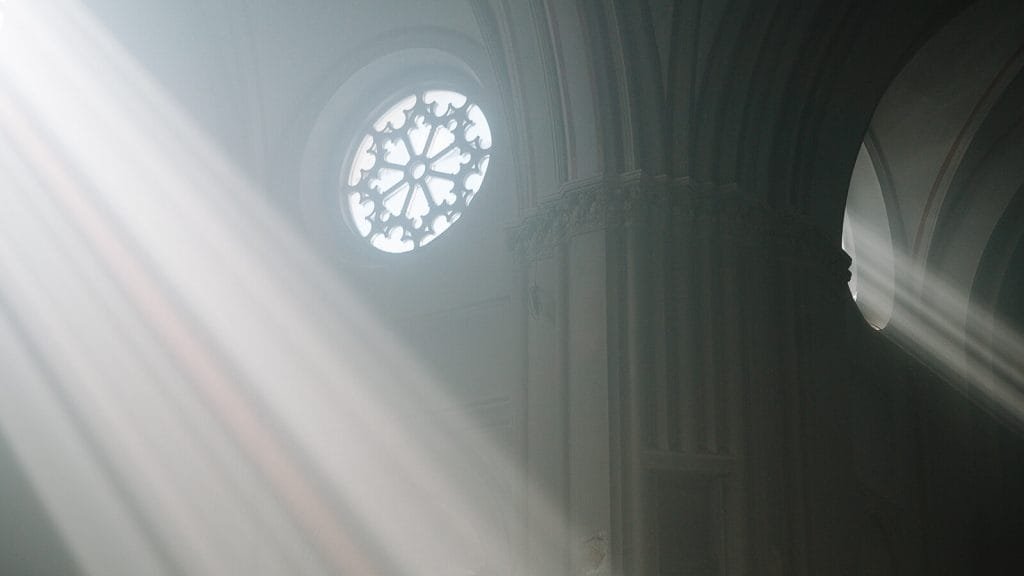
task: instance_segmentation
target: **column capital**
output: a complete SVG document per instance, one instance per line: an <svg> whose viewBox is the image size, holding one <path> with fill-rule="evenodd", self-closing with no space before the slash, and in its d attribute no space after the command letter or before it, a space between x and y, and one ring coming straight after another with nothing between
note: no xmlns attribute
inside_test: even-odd
<svg viewBox="0 0 1024 576"><path fill-rule="evenodd" d="M508 230L509 246L519 261L528 262L549 257L556 248L578 235L599 230L648 225L660 218L670 226L685 226L693 231L693 239L712 234L714 240L734 242L738 245L765 251L764 256L821 269L828 275L849 280L850 258L837 246L832 246L828 238L819 228L797 213L778 209L743 195L734 184L716 185L698 183L689 179L650 175L637 171L618 175L606 175L566 184L557 198L544 203Z"/></svg>

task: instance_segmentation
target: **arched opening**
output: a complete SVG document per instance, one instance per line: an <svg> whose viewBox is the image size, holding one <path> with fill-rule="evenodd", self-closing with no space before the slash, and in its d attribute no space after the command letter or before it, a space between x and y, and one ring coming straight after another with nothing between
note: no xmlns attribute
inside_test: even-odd
<svg viewBox="0 0 1024 576"><path fill-rule="evenodd" d="M1007 252L994 245L1003 242L994 233L1024 175L1020 165L1024 56L1024 32L1020 27L1024 7L1016 6L1008 15L1006 3L993 0L975 3L927 41L896 77L877 106L852 175L845 215L843 245L853 260L851 291L866 320L887 334L958 389L982 405L1024 422L1024 403L1019 398L1013 378L1001 378L978 358L1016 358L1024 347L1024 339L1005 328L990 306L975 296L980 284L992 284L982 263L986 252ZM973 327L983 324L989 327L984 335Z"/></svg>

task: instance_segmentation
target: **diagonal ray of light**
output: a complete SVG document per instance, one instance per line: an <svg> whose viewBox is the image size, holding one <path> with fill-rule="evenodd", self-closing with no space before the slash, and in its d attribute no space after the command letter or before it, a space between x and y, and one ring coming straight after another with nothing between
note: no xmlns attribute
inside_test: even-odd
<svg viewBox="0 0 1024 576"><path fill-rule="evenodd" d="M467 496L450 471L466 467L467 455L484 455L495 467L491 477L512 485L521 474L499 448L464 422L416 424L402 416L421 406L447 403L428 374L400 344L258 197L244 178L74 0L12 5L0 46L0 127L15 154L1 158L6 212L1 214L5 256L0 290L62 386L53 392L77 411L127 489L107 512L99 503L118 499L64 431L59 442L61 453L78 459L74 474L97 478L76 520L68 515L64 483L46 479L53 466L32 449L54 424L45 418L5 417L0 424L15 442L53 515L87 574L155 574L178 569L188 574L371 573L397 570L408 574L507 567L508 533ZM114 562L109 543L90 533L87 520L102 515L113 538L129 541L142 520L128 518L132 501L155 528L157 543L139 544L135 560ZM27 400L42 411L53 411L54 399L4 386L0 406ZM539 493L528 498L550 532L561 530L564 521ZM5 351L19 349L19 334L5 325ZM175 560L161 567L155 546Z"/></svg>
<svg viewBox="0 0 1024 576"><path fill-rule="evenodd" d="M972 396L1010 416L1019 425L1024 424L1024 337L992 312L971 301L969 287L964 287L934 271L926 270L909 255L896 253L895 268L904 272L897 277L895 312L884 330L937 372ZM880 263L884 252L883 240L873 236L866 227L858 226L855 237L859 286L880 286L887 271ZM858 290L862 296L857 304L880 307L885 304L871 301L872 290ZM971 325L984 325L989 334L978 334L968 330Z"/></svg>

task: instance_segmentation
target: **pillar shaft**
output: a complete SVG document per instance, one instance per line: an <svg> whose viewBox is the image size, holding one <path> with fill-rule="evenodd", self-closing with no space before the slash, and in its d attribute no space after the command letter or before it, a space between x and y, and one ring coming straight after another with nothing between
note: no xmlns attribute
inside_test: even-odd
<svg viewBox="0 0 1024 576"><path fill-rule="evenodd" d="M531 346L529 397L557 400L561 407L540 407L547 420L530 420L533 429L557 431L552 438L535 434L527 451L530 470L558 487L568 522L560 545L547 540L545 555L561 555L572 574L806 574L808 531L816 527L807 510L807 479L820 480L820 456L835 447L826 420L837 399L828 397L828 380L842 377L836 350L841 347L848 259L801 219L747 201L735 189L705 189L687 183L634 174L576 184L511 232L512 245L521 263L531 304L531 336L563 344Z"/></svg>

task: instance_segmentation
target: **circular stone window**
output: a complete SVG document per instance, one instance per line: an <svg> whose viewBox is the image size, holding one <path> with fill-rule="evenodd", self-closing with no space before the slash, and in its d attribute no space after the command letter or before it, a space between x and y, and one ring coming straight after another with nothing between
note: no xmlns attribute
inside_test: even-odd
<svg viewBox="0 0 1024 576"><path fill-rule="evenodd" d="M424 90L403 97L369 125L350 158L343 176L342 206L353 229L372 246L384 252L404 253L426 245L443 233L460 218L480 189L488 167L492 141L488 122L480 107L463 94L448 90Z"/></svg>

